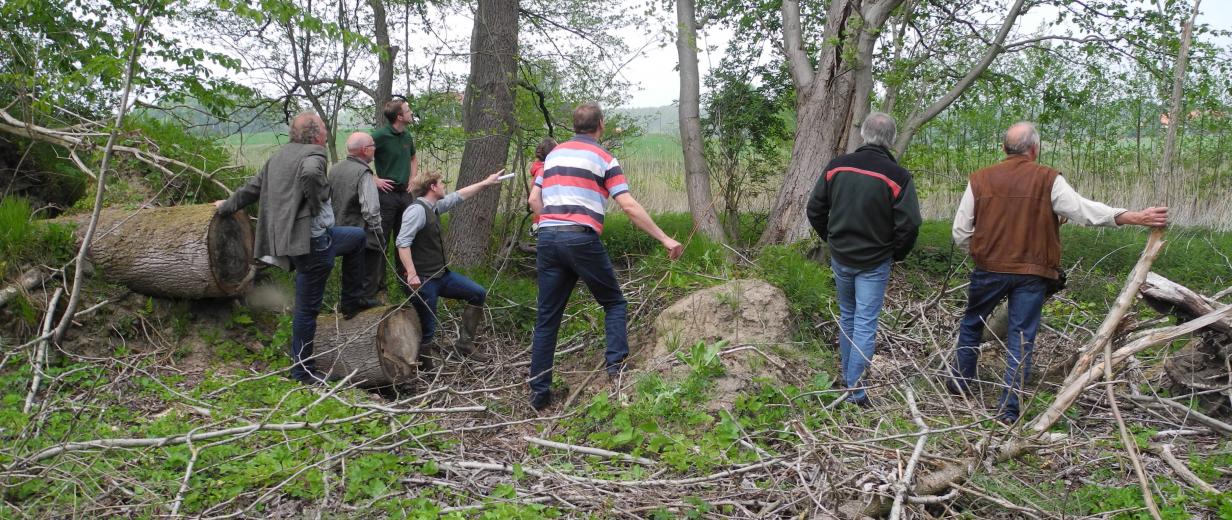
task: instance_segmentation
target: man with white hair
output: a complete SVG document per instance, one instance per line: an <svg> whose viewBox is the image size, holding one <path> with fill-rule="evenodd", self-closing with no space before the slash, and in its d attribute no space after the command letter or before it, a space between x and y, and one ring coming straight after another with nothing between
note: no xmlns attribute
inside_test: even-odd
<svg viewBox="0 0 1232 520"><path fill-rule="evenodd" d="M1056 170L1039 164L1040 136L1033 123L1019 121L1006 130L1003 146L1007 159L972 173L953 222L952 234L955 244L969 252L975 263L968 289L968 305L960 327L953 378L946 382L947 389L953 394L970 393L969 385L975 377L981 336L986 319L1000 300L1008 295L1008 336L1005 340L1007 366L996 419L1009 425L1020 417L1020 393L1029 373L1033 346L1049 284L1059 280L1061 248L1059 232L1062 217L1085 226L1116 226L1131 224L1149 227L1161 227L1167 224L1167 207L1153 207L1140 211L1129 211L1082 198Z"/></svg>
<svg viewBox="0 0 1232 520"><path fill-rule="evenodd" d="M260 212L258 216L254 254L257 259L295 272L295 303L292 320L291 359L290 375L295 380L311 385L323 382L323 375L316 371L313 353L317 317L320 311L327 281L337 256L343 256L345 261L342 276L342 300L346 301L361 290L364 276L358 257L362 252L364 237L362 228L336 226L331 201L331 190L326 173L328 164L324 145L330 137L322 119L314 113L301 113L293 119L290 129L290 142L279 149L245 185L235 191L228 199L214 202L219 216L228 216L247 206L260 202Z"/></svg>
<svg viewBox="0 0 1232 520"><path fill-rule="evenodd" d="M362 292L340 302L340 311L345 319L349 319L362 310L380 305L376 297L385 268L382 236L381 210L375 176L369 165L375 155L375 141L367 132L353 132L346 141L347 157L330 167L329 176L332 195L332 205L337 225L364 229L366 236L362 259L365 276ZM346 257L343 261L345 270L349 261L358 261Z"/></svg>
<svg viewBox="0 0 1232 520"><path fill-rule="evenodd" d="M863 408L870 404L862 379L874 354L876 330L892 262L903 260L914 246L921 220L916 192L910 173L899 165L889 149L896 136L895 120L887 114L875 112L868 115L860 128L864 144L852 153L836 157L825 167L807 206L808 220L824 242L828 243L840 312L840 380L849 390L848 401Z"/></svg>

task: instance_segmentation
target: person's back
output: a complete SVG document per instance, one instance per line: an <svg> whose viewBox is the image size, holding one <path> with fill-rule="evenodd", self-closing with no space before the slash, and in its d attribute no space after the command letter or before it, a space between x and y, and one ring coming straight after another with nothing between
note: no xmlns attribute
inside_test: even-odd
<svg viewBox="0 0 1232 520"><path fill-rule="evenodd" d="M530 368L530 405L539 411L551 404L550 382L558 331L566 304L577 282L582 280L605 311L605 365L614 390L618 390L628 353L626 303L609 256L600 239L607 197L613 197L633 224L660 242L673 260L682 254L683 246L662 231L631 194L619 162L598 142L604 127L602 112L597 104L587 102L575 108L573 116L575 138L556 146L546 157L544 175L536 181L527 200L534 211L541 212L536 257L539 293Z"/></svg>
<svg viewBox="0 0 1232 520"><path fill-rule="evenodd" d="M846 265L857 267L867 267L877 265L890 258L902 259L914 244L919 224L918 208L910 173L895 162L887 149L877 145L864 145L852 153L835 158L826 167L821 181L826 191L828 210L825 239L832 255ZM895 208L902 204L905 221L896 223ZM902 235L896 237L896 226L902 229ZM810 214L810 221L821 216Z"/></svg>
<svg viewBox="0 0 1232 520"><path fill-rule="evenodd" d="M837 157L826 166L809 199L807 209L808 220L823 241L828 243L840 313L839 320L840 374L843 384L850 389L849 401L861 407L868 406L870 402L863 387L863 376L874 354L877 325L893 260L903 260L914 246L921 220L914 186L909 172L898 165L888 148L896 136L896 122L887 114L875 112L867 116L861 126L861 136L865 143L854 152Z"/></svg>
<svg viewBox="0 0 1232 520"><path fill-rule="evenodd" d="M979 222L971 239L970 252L977 267L992 272L1030 274L1052 279L1057 279L1061 252L1059 231L1060 221L1052 208L1051 193L1059 172L1035 162L1023 155L1010 155L1003 161L972 173L969 180L974 200L975 221Z"/></svg>
<svg viewBox="0 0 1232 520"><path fill-rule="evenodd" d="M579 225L590 227L597 233L602 232L607 199L627 192L629 188L619 162L592 136L581 134L555 147L547 156L544 162L544 172L538 183L542 191L543 212L540 216L539 229L558 226Z"/></svg>

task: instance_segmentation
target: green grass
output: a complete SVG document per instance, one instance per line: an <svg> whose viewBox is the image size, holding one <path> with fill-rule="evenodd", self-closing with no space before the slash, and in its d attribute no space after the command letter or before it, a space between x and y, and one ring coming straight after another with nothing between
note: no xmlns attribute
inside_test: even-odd
<svg viewBox="0 0 1232 520"><path fill-rule="evenodd" d="M53 224L42 221L32 220L30 204L24 199L19 197L6 197L0 200L0 278L8 277L34 265L49 265L58 267L73 256L75 245L71 226L64 224Z"/></svg>

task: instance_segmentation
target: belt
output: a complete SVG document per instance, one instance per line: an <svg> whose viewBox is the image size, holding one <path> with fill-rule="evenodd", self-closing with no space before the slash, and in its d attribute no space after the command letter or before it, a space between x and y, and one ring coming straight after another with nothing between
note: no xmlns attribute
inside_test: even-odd
<svg viewBox="0 0 1232 520"><path fill-rule="evenodd" d="M562 225L560 226L556 226L540 227L538 231L541 233L547 231L576 232L594 233L594 229L588 226L580 225Z"/></svg>

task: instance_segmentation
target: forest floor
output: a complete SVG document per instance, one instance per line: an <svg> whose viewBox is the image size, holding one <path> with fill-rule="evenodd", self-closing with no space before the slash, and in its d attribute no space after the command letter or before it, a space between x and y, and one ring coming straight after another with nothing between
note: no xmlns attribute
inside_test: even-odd
<svg viewBox="0 0 1232 520"><path fill-rule="evenodd" d="M286 378L289 315L232 300L176 301L145 297L91 277L83 308L107 302L79 319L59 349L53 348L40 388L30 396L34 348L13 348L37 336L52 287L37 289L0 312L0 517L190 517L605 518L809 518L838 514L841 505L894 498L918 450L918 476L1023 434L1023 424L1006 426L993 420L1003 357L998 347L984 347L978 392L970 399L952 397L940 386L964 304L969 261L949 244L948 222L927 222L915 252L894 270L878 336L877 357L867 380L874 406L865 410L842 403L836 375L833 286L828 268L816 262L808 245L737 252L692 236L685 257L673 264L624 219L614 215L604 234L629 303L631 345L638 363L616 395L601 373L603 313L582 287L571 301L561 330L555 382L558 402L540 414L528 407L525 383L535 302L534 258L518 252L468 274L491 290L482 345L498 359L484 365L451 358L403 392L378 394L346 386L304 387ZM1089 388L1049 433L1058 434L1021 458L971 467L965 483L939 496L919 496L905 489L903 518L1150 518L1100 383ZM679 344L672 371L652 370L656 318L666 307L698 290L746 277L764 280L783 291L790 316L789 338L759 347L782 368L713 406L729 353L748 346L719 343ZM1047 304L1023 418L1030 419L1052 402L1070 356L1088 342L1106 314L1145 242L1145 232L1067 228L1063 240L1070 287ZM1138 407L1127 397L1119 401L1164 518L1232 518L1232 440L1182 414ZM1171 230L1154 271L1210 296L1232 285L1232 235L1199 230ZM1159 366L1183 341L1144 351L1117 379L1117 394L1173 397L1229 421L1228 381L1220 381L1214 407L1177 393ZM1117 339L1170 320L1138 303ZM1163 445L1217 492L1197 490L1157 454ZM662 215L659 224L676 237L689 237L688 215ZM443 306L441 335L455 338L460 307ZM261 284L290 293L287 275L267 272ZM336 278L327 293L327 308L337 302Z"/></svg>

